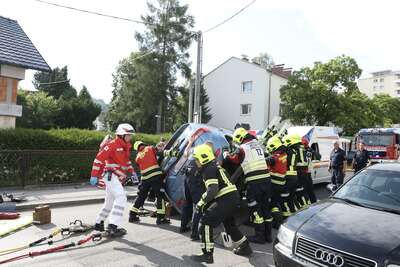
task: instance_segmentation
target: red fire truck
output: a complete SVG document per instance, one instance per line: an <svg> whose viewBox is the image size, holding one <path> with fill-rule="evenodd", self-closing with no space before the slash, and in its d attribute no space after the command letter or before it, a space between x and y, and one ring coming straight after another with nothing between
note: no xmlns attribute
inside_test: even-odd
<svg viewBox="0 0 400 267"><path fill-rule="evenodd" d="M399 157L399 153L400 145L399 147L400 137L400 128L367 128L363 129L360 129L356 136L355 144L362 142L365 146L365 147L369 152L369 156L372 163L382 162L387 161L398 161Z"/></svg>

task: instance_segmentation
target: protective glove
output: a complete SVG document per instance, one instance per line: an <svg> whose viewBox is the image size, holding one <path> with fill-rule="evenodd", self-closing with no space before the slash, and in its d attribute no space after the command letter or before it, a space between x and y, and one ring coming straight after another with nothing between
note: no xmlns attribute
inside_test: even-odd
<svg viewBox="0 0 400 267"><path fill-rule="evenodd" d="M223 159L225 159L229 156L229 152L228 151L224 151L223 154Z"/></svg>
<svg viewBox="0 0 400 267"><path fill-rule="evenodd" d="M90 184L94 186L98 183L98 178L96 177L91 177L90 180Z"/></svg>
<svg viewBox="0 0 400 267"><path fill-rule="evenodd" d="M134 185L135 185L139 184L139 180L138 177L136 173L132 173L131 179Z"/></svg>
<svg viewBox="0 0 400 267"><path fill-rule="evenodd" d="M203 209L205 205L205 202L201 199L196 205L196 211L199 212L203 212Z"/></svg>
<svg viewBox="0 0 400 267"><path fill-rule="evenodd" d="M178 154L180 152L174 149L169 149L171 150L164 150L164 156L169 157L176 157Z"/></svg>
<svg viewBox="0 0 400 267"><path fill-rule="evenodd" d="M267 165L270 166L274 166L275 164L275 159L271 156L270 156L266 158Z"/></svg>

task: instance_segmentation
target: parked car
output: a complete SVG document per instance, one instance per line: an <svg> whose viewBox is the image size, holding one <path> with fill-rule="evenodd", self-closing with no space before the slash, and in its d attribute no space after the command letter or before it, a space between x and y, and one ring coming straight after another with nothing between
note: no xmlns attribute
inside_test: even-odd
<svg viewBox="0 0 400 267"><path fill-rule="evenodd" d="M184 180L186 177L185 171L192 153L192 148L198 145L209 141L213 143L215 153L220 161L224 150L229 150L230 145L226 138L232 133L229 131L202 124L189 123L181 126L173 135L166 145L165 149L178 151L178 155L171 157L167 157L162 161L161 166L166 175L166 192L174 207L179 213L185 202L184 187Z"/></svg>
<svg viewBox="0 0 400 267"><path fill-rule="evenodd" d="M356 174L341 187L328 199L315 204L291 217L280 227L273 249L276 267L307 266L362 267L366 266L387 267L400 267L400 163L384 163L370 166Z"/></svg>

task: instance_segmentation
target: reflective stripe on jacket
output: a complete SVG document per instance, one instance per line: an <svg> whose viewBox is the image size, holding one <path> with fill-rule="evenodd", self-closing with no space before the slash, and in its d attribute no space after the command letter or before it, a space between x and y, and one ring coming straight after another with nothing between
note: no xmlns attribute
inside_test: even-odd
<svg viewBox="0 0 400 267"><path fill-rule="evenodd" d="M162 171L158 163L157 158L157 153L156 149L152 146L146 146L139 152L138 153L136 157L136 163L137 163L141 173L141 178L142 180L146 180L156 176L162 174Z"/></svg>
<svg viewBox="0 0 400 267"><path fill-rule="evenodd" d="M277 150L270 156L272 157L274 164L272 165L268 165L269 167L271 178L271 182L274 184L281 185L285 185L286 183L286 179L285 179L288 168L287 161L287 155L285 151L281 150Z"/></svg>
<svg viewBox="0 0 400 267"><path fill-rule="evenodd" d="M120 137L116 137L101 148L93 162L91 176L100 178L103 174L103 173L111 171L117 175L121 182L125 179L128 173L133 173L134 171L130 159L130 154L131 144L124 142Z"/></svg>
<svg viewBox="0 0 400 267"><path fill-rule="evenodd" d="M244 157L241 163L242 170L245 176L245 183L256 180L269 178L271 176L268 172L268 168L267 164L265 160L264 151L260 144L254 139L249 142L245 143L240 146L241 150L244 152Z"/></svg>

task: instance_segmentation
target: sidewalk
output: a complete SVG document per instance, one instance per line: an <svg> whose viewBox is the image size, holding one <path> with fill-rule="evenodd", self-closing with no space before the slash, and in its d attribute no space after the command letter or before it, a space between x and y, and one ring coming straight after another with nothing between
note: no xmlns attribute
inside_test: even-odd
<svg viewBox="0 0 400 267"><path fill-rule="evenodd" d="M6 192L15 195L17 198L20 194L24 193L27 199L28 200L21 203L16 203L17 211L33 210L36 206L43 205L50 205L50 208L59 207L74 206L101 203L104 201L105 195L105 191L89 185L80 185L70 186L66 185L64 186L60 186L44 188L40 188L20 190L10 191L11 190L6 190L0 193ZM137 186L127 186L124 187L129 201L135 198L137 194Z"/></svg>

